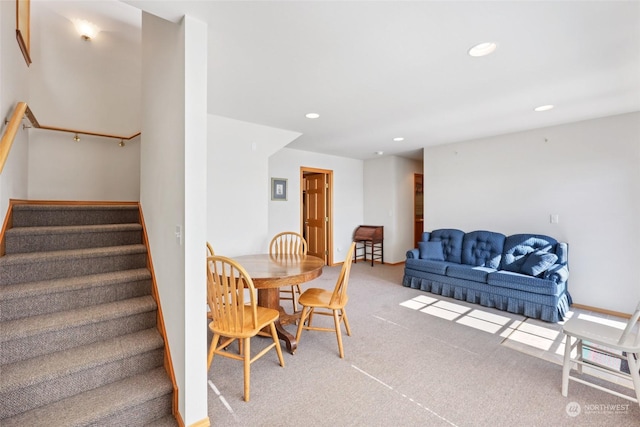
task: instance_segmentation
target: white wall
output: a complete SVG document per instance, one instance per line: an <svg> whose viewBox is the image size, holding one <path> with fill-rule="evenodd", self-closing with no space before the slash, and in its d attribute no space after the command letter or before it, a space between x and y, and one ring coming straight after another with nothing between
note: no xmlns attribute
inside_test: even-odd
<svg viewBox="0 0 640 427"><path fill-rule="evenodd" d="M364 161L364 225L384 225L384 261L388 263L399 263L405 260L407 250L414 247L414 208L413 203L414 173L422 173L422 162L394 156L387 156Z"/></svg>
<svg viewBox="0 0 640 427"><path fill-rule="evenodd" d="M268 170L269 156L299 136L299 133L240 121L212 115L208 116L208 134L209 146L208 153L207 238L218 255L234 256L252 253L266 253L271 236L269 232L269 192L270 180Z"/></svg>
<svg viewBox="0 0 640 427"><path fill-rule="evenodd" d="M31 130L32 136L29 145L29 189L28 198L32 200L95 200L138 201L140 193L140 137L128 142L125 147L119 147L116 140L106 141L100 138L82 137L79 143L73 142L71 134L52 134L48 132Z"/></svg>
<svg viewBox="0 0 640 427"><path fill-rule="evenodd" d="M84 41L78 36L72 23L62 15L48 11L45 6L32 8L32 57L36 58L29 70L31 92L30 107L41 125L128 136L140 132L141 62L139 43L140 34L133 32L138 38L133 41L121 38L117 32L104 31L91 41ZM35 129L30 131L29 154L29 199L94 200L139 200L140 137L127 142L125 147L118 147L119 140L80 135L80 142L73 142L73 134Z"/></svg>
<svg viewBox="0 0 640 427"><path fill-rule="evenodd" d="M631 313L640 297L640 219L640 112L447 145L424 148L425 200L425 231L440 228L457 228L467 231L482 229L501 232L507 235L518 233L541 233L569 243L569 261L570 269L569 290L575 303L616 311ZM550 214L559 214L559 224L550 224Z"/></svg>
<svg viewBox="0 0 640 427"><path fill-rule="evenodd" d="M179 392L179 411L186 426L207 418L206 350L207 346L206 319L206 279L204 267L206 224L206 39L206 25L187 17L178 25L144 13L142 21L142 68L144 76L142 94L142 126L140 200L142 205L171 354ZM183 241L176 238L176 227L182 227Z"/></svg>
<svg viewBox="0 0 640 427"><path fill-rule="evenodd" d="M273 236L279 232L287 230L300 231L300 166L322 169L333 170L333 260L334 264L342 262L351 242L355 228L363 223L363 162L358 160L292 149L284 148L273 155L269 160L269 177L288 178L288 198L287 202L279 201L269 201L269 236ZM270 179L265 190L270 197L269 191Z"/></svg>
<svg viewBox="0 0 640 427"><path fill-rule="evenodd" d="M182 26L185 49L185 107L183 115L185 124L185 186L184 221L185 274L184 279L185 289L185 317L184 321L185 347L185 386L180 394L183 419L188 426L208 418L208 385L206 381L207 371L205 355L208 349L207 334L207 323L201 320L206 317L206 276L203 264L206 254L207 214L207 81L207 24L187 16Z"/></svg>
<svg viewBox="0 0 640 427"><path fill-rule="evenodd" d="M0 125L1 135L6 131L5 119L9 119L14 110L17 103L21 101L29 103L29 88L28 84L29 70L17 43L15 29L16 1L1 1L0 6L0 117ZM26 199L28 187L28 150L29 132L21 129L17 134L6 163L0 177L0 225L4 222L10 199Z"/></svg>

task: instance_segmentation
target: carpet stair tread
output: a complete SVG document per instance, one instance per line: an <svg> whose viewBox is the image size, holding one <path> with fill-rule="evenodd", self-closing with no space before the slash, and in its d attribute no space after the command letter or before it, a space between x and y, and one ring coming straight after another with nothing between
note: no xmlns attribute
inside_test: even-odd
<svg viewBox="0 0 640 427"><path fill-rule="evenodd" d="M137 204L121 205L117 204L111 205L69 205L47 204L16 204L13 208L13 227L69 225L100 224L131 223L139 221L139 209Z"/></svg>
<svg viewBox="0 0 640 427"><path fill-rule="evenodd" d="M0 268L5 266L26 264L30 264L40 262L55 262L66 259L87 259L112 256L141 253L146 253L146 247L142 244L135 244L131 245L123 245L111 247L106 247L79 249L41 252L12 254L8 254L0 258Z"/></svg>
<svg viewBox="0 0 640 427"><path fill-rule="evenodd" d="M0 419L16 415L105 385L162 366L164 361L163 353L164 349L163 341L156 329L152 327L140 332L105 340L91 344L14 363L1 366L3 374L0 380Z"/></svg>
<svg viewBox="0 0 640 427"><path fill-rule="evenodd" d="M0 257L0 286L77 276L82 276L124 270L143 268L147 266L147 253L146 246L142 244L126 245L68 250L11 254Z"/></svg>
<svg viewBox="0 0 640 427"><path fill-rule="evenodd" d="M164 343L156 328L150 328L141 331L90 344L9 364L2 365L2 375L0 379L0 395L14 391L19 388L27 387L80 371L94 368L100 365L123 359L138 354L161 348Z"/></svg>
<svg viewBox="0 0 640 427"><path fill-rule="evenodd" d="M172 394L172 385L163 367L159 367L142 374L137 375L37 408L2 420L2 427L45 425L49 427L100 425L118 425L108 421L113 415L130 412L134 410L131 416L135 416L136 408L162 396ZM131 426L148 424L151 420L138 420L131 419L126 425ZM156 414L155 418L160 418L169 414Z"/></svg>
<svg viewBox="0 0 640 427"><path fill-rule="evenodd" d="M0 321L7 321L19 319L35 315L47 314L107 303L150 294L152 285L150 271L144 267L139 269L125 270L82 276L0 286Z"/></svg>
<svg viewBox="0 0 640 427"><path fill-rule="evenodd" d="M125 270L83 276L79 276L41 281L8 285L0 287L0 301L5 300L7 301L15 299L33 297L77 290L81 289L101 287L127 282L151 279L151 275L148 269L144 268L139 269Z"/></svg>
<svg viewBox="0 0 640 427"><path fill-rule="evenodd" d="M137 231L142 229L142 225L135 223L125 223L121 224L102 224L80 225L73 225L69 226L65 225L55 226L39 226L15 227L7 230L5 234L7 237L22 236L31 236L63 234L96 233L108 233L116 231Z"/></svg>
<svg viewBox="0 0 640 427"><path fill-rule="evenodd" d="M100 202L94 204L21 201L11 206L8 227L4 230L0 260L0 426L147 426L178 426L172 412L174 404L174 387L165 367L167 359L162 331L158 329L158 308L154 295L153 272L148 268L149 258L139 204Z"/></svg>
<svg viewBox="0 0 640 427"><path fill-rule="evenodd" d="M0 345L14 339L39 335L57 330L76 328L83 325L107 321L116 318L156 310L157 305L150 295L96 306L56 313L3 322L0 331Z"/></svg>
<svg viewBox="0 0 640 427"><path fill-rule="evenodd" d="M88 205L66 204L28 203L26 204L16 204L13 209L15 214L27 211L110 211L129 210L138 212L138 208L137 204L94 204Z"/></svg>
<svg viewBox="0 0 640 427"><path fill-rule="evenodd" d="M120 224L77 225L73 226L50 226L16 227L7 230L5 234L6 254L26 253L42 251L50 251L79 249L106 246L112 246L141 243L142 237L142 225L134 223Z"/></svg>

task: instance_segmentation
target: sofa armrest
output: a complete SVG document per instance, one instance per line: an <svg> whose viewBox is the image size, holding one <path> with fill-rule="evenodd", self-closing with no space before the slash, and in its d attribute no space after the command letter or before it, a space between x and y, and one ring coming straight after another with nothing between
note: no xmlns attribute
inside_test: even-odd
<svg viewBox="0 0 640 427"><path fill-rule="evenodd" d="M406 253L406 258L409 259L419 259L419 250L416 248L409 250Z"/></svg>
<svg viewBox="0 0 640 427"><path fill-rule="evenodd" d="M549 268L544 274L544 279L551 280L555 283L565 283L568 279L569 273L568 268L566 264L555 264Z"/></svg>

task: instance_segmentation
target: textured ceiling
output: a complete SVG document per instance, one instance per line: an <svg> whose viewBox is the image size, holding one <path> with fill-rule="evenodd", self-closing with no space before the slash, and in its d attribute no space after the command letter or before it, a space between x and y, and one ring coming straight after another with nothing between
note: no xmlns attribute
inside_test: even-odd
<svg viewBox="0 0 640 427"><path fill-rule="evenodd" d="M152 1L48 2L88 7L93 3L104 3L101 13L123 24L121 31L135 31L129 21L140 22L140 13L128 4L176 22L184 13L208 23L208 113L303 133L288 147L360 159L372 158L378 150L388 155L421 156L421 147L455 142L640 110L640 2L587 1L539 2L511 1L412 1L402 2L290 1L286 2ZM475 59L466 53L473 44L494 40L499 48L490 56ZM543 113L533 112L533 107L553 103L557 108ZM303 116L310 111L321 115L312 121ZM393 137L405 137L404 141L394 142Z"/></svg>

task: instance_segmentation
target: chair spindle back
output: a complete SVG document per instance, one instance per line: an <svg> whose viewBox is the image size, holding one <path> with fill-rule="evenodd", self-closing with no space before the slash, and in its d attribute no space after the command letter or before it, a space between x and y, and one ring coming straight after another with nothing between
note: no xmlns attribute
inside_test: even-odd
<svg viewBox="0 0 640 427"><path fill-rule="evenodd" d="M273 237L270 243L269 253L273 255L291 254L298 255L307 255L307 242L299 233L291 232L282 232Z"/></svg>
<svg viewBox="0 0 640 427"><path fill-rule="evenodd" d="M346 298L351 266L356 243L354 241L350 247L348 251L344 262L338 279L331 298L330 303L332 305L336 304Z"/></svg>
<svg viewBox="0 0 640 427"><path fill-rule="evenodd" d="M252 280L244 268L234 260L220 256L209 256L207 260L207 283L208 289L207 296L215 327L236 333L242 333L245 325L255 328L257 327L257 313L256 309L257 303L255 296L255 288ZM251 310L246 310L248 305ZM245 292L246 288L250 292ZM247 320L247 316L252 317Z"/></svg>

